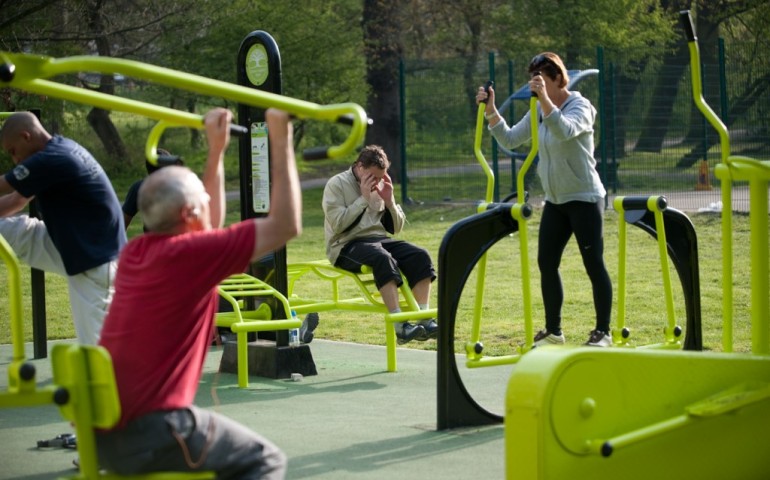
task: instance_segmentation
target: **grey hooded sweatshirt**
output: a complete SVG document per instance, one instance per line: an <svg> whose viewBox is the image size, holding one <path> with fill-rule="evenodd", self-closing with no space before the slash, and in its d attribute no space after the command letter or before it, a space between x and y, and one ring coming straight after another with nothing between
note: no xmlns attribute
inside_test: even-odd
<svg viewBox="0 0 770 480"><path fill-rule="evenodd" d="M553 110L549 116L540 119L538 128L539 142L539 161L537 169L545 194L545 200L555 204L561 204L573 201L597 202L607 194L595 169L593 130L596 112L590 101L577 92L570 92L569 96L562 106ZM520 145L531 139L530 111L521 120L512 127L508 127L504 119L489 129L494 138L503 146L510 149ZM543 117L538 103L537 111L538 117Z"/></svg>

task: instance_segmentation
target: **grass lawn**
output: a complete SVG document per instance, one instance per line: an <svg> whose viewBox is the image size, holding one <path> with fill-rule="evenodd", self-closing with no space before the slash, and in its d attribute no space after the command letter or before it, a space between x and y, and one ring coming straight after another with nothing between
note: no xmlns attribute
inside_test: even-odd
<svg viewBox="0 0 770 480"><path fill-rule="evenodd" d="M519 236L515 234L501 240L488 252L481 333L486 355L512 354L514 348L523 342L523 309L519 298L522 290L519 251ZM627 324L637 345L662 342L662 330L666 320L666 309L656 242L646 233L631 226L629 233L627 276ZM719 215L711 213L691 214L698 236L704 349L721 351L722 317L721 231ZM565 294L563 326L568 343L583 344L594 324L594 312L590 286L574 241L570 241L564 256L561 268ZM473 205L442 205L405 206L408 223L401 237L428 249L436 262L443 235L453 223L476 212ZM749 352L751 348L749 316L750 301L748 251L748 216L738 214L734 219L734 295L735 351ZM316 338L382 345L384 341L382 316L347 312L327 312L322 315ZM323 220L320 206L322 189L304 191L303 235L289 244L287 251L289 262L324 259ZM63 279L54 275L46 275L48 339L74 338L74 330L70 317L66 284ZM528 224L533 321L535 331L543 326L543 313L536 259L537 233L540 211L536 209ZM470 333L476 286L476 273L474 269L464 289L457 314L456 351L463 352ZM615 287L613 308L617 307L617 289L618 215L609 209L605 224L605 257ZM22 265L23 315L26 341L31 341L29 268ZM678 276L671 265L677 323L685 327L685 308ZM10 343L8 301L0 302L0 343ZM323 282L305 282L298 287L310 295L327 287ZM237 202L229 202L228 222L238 220L239 210ZM435 342L413 343L410 348L436 349ZM137 235L142 228L136 219L129 230L129 236ZM6 268L0 268L0 283L8 285ZM430 305L437 305L435 287ZM613 324L618 311L613 310Z"/></svg>

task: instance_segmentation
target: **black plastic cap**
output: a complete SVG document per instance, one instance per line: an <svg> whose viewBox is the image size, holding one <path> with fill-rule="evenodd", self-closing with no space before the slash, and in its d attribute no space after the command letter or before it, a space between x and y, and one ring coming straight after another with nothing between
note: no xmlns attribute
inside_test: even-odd
<svg viewBox="0 0 770 480"><path fill-rule="evenodd" d="M54 403L60 406L66 405L69 401L70 397L69 390L63 387L58 387L55 391L53 395L53 399Z"/></svg>
<svg viewBox="0 0 770 480"><path fill-rule="evenodd" d="M11 63L4 63L0 65L0 81L5 82L10 82L14 79L15 73L15 65Z"/></svg>
<svg viewBox="0 0 770 480"><path fill-rule="evenodd" d="M613 452L613 448L610 442L606 442L602 445L601 449L601 453L603 457L607 457L611 456Z"/></svg>
<svg viewBox="0 0 770 480"><path fill-rule="evenodd" d="M25 363L20 366L19 374L22 380L27 381L34 379L36 373L36 369L34 365L29 363Z"/></svg>
<svg viewBox="0 0 770 480"><path fill-rule="evenodd" d="M689 10L683 10L679 12L680 18L685 35L688 42L692 42L697 41L697 37L695 33L695 30L691 15Z"/></svg>

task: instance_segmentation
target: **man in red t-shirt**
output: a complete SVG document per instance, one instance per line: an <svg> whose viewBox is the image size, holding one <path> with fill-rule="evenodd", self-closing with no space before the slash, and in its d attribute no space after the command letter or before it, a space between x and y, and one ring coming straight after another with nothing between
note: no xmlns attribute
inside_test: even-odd
<svg viewBox="0 0 770 480"><path fill-rule="evenodd" d="M274 444L222 415L192 406L213 331L217 300L216 287L226 277L245 270L249 263L281 247L301 232L301 194L293 151L292 126L286 113L271 109L266 114L272 158L272 209L266 217L247 220L222 229L225 204L223 157L228 143L232 113L217 108L205 116L209 153L202 181L186 167L168 166L147 177L139 192L139 207L148 232L130 241L121 253L113 303L105 321L100 342L112 355L122 411L118 427L97 436L100 465L121 475L160 471L208 470L217 472L217 478L283 478L286 467L285 456Z"/></svg>

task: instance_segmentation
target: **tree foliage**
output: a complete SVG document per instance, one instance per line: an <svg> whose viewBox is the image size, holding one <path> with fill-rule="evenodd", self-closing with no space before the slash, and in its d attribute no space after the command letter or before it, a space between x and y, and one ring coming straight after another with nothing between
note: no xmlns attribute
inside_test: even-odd
<svg viewBox="0 0 770 480"><path fill-rule="evenodd" d="M770 4L765 0L491 0L480 2L473 0L268 0L264 1L172 0L0 0L0 49L60 57L85 54L99 54L138 60L229 82L235 81L235 60L240 43L250 31L263 30L273 35L281 51L284 94L322 104L351 101L367 106L373 118L381 117L367 140L388 145L394 155L399 133L394 120L398 112L395 84L398 57L416 59L462 58L466 65L461 82L473 114L473 91L483 79L475 78L488 51L522 64L539 52L549 50L559 53L570 66L589 66L595 62L597 45L609 52L624 52L623 60L615 64L624 97L637 95L641 71L682 63L685 53L678 28L677 10L693 9L700 39L708 43L721 36L728 42L754 42L754 52L741 59L748 69L737 76L747 92L754 92L769 59L763 54L768 42L764 35L770 25ZM197 112L229 102L142 84L140 93L148 101ZM311 121L298 124L296 139L299 148L320 144L335 144L347 135L346 128ZM120 160L128 155L108 113L94 108L86 116L109 152ZM650 88L657 89L646 121L654 138L642 149L655 150L667 128L652 115L679 93L667 90L663 78ZM110 93L116 86L109 75L97 80L80 76L63 81ZM5 90L2 94L5 110L35 106L38 99ZM61 101L46 101L46 118L54 124L67 121ZM740 95L742 106L751 101L750 95Z"/></svg>

